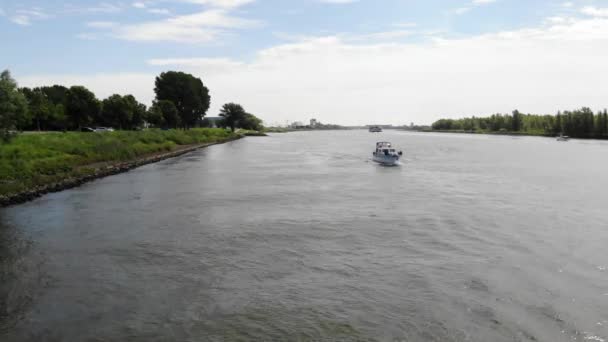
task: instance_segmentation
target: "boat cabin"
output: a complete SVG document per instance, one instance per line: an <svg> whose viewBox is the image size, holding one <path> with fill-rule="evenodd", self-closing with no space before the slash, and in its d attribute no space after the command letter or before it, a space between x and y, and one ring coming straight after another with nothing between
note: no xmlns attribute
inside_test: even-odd
<svg viewBox="0 0 608 342"><path fill-rule="evenodd" d="M379 155L383 154L387 156L397 154L396 150L393 148L390 142L377 142L376 147L376 155Z"/></svg>

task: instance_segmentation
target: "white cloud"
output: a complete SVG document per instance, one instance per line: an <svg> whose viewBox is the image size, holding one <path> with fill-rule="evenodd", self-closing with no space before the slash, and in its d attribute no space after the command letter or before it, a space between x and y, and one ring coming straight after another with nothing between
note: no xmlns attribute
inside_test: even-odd
<svg viewBox="0 0 608 342"><path fill-rule="evenodd" d="M113 22L105 21L93 21L95 22L90 22L86 23L86 26L92 28L97 28L101 29L108 28L112 28L117 26L117 23Z"/></svg>
<svg viewBox="0 0 608 342"><path fill-rule="evenodd" d="M469 7L462 7L454 10L453 13L457 15L461 15L466 13L470 11L472 9Z"/></svg>
<svg viewBox="0 0 608 342"><path fill-rule="evenodd" d="M123 74L25 77L17 75L24 87L59 82L66 84L84 84L101 96L107 96L114 92L131 93L149 104L153 97L154 76L162 70L173 69L184 70L202 78L211 91L213 105L208 115L216 115L221 104L232 101L243 104L247 110L270 122L306 119L313 115L322 121L349 124L364 124L370 121L394 123L429 123L442 116L485 115L497 112L507 113L516 108L523 112L555 113L559 110L588 106L599 109L606 107L605 84L608 72L608 19L599 17L582 19L570 19L538 27L480 35L461 39L437 39L431 42L411 44L399 43L354 43L343 37L332 36L311 38L279 45L259 51L253 60L245 62L228 59L194 58L149 60L149 65L156 70L148 74Z"/></svg>
<svg viewBox="0 0 608 342"><path fill-rule="evenodd" d="M232 16L224 9L212 9L188 15L177 16L162 20L121 26L115 30L115 35L121 39L133 41L168 41L190 43L195 43L208 42L213 40L228 29L237 29L254 27L259 24L257 21L249 20Z"/></svg>
<svg viewBox="0 0 608 342"><path fill-rule="evenodd" d="M183 1L192 3L197 4L207 5L213 7L224 8L228 9L240 7L252 3L256 0L183 0Z"/></svg>
<svg viewBox="0 0 608 342"><path fill-rule="evenodd" d="M462 15L471 11L473 8L490 4L497 2L497 0L471 0L471 1L468 5L457 8L451 11L452 14L458 15Z"/></svg>
<svg viewBox="0 0 608 342"><path fill-rule="evenodd" d="M75 6L72 4L66 4L64 7L63 12L68 13L77 13L75 14L84 13L105 13L109 14L122 12L124 9L123 3L116 3L102 2L88 7L83 7Z"/></svg>
<svg viewBox="0 0 608 342"><path fill-rule="evenodd" d="M411 36L413 33L412 31L402 30L395 30L391 31L377 32L367 34L353 35L346 35L340 38L346 41L369 41L373 42L386 41L393 41L402 38Z"/></svg>
<svg viewBox="0 0 608 342"><path fill-rule="evenodd" d="M235 29L240 29L256 27L260 22L235 16L230 13L237 8L254 2L256 0L180 0L178 1L204 6L200 11L185 15L172 15L171 11L165 8L159 8L151 7L167 0L149 1L140 0L131 3L132 7L144 10L151 14L166 16L166 18L147 21L107 25L105 23L94 25L88 24L89 27L98 28L105 28L108 36L130 41L151 42L163 42L202 43L211 42ZM123 8L121 6L103 3L96 7L97 9L118 10ZM88 12L94 8L87 8Z"/></svg>
<svg viewBox="0 0 608 342"><path fill-rule="evenodd" d="M412 22L403 22L399 23L393 23L392 25L393 27L404 28L409 28L416 27L417 25L416 23Z"/></svg>
<svg viewBox="0 0 608 342"><path fill-rule="evenodd" d="M608 17L608 8L600 8L589 6L588 6L581 9L581 13L582 13L586 15L597 17Z"/></svg>
<svg viewBox="0 0 608 342"><path fill-rule="evenodd" d="M356 2L359 0L318 0L321 2L333 4L347 4Z"/></svg>
<svg viewBox="0 0 608 342"><path fill-rule="evenodd" d="M32 7L34 8L23 9L19 9L14 12L16 13L9 18L14 23L23 26L27 26L31 25L34 20L41 20L50 18L51 16L43 11L40 7ZM0 14L4 15L4 12L0 13Z"/></svg>
<svg viewBox="0 0 608 342"><path fill-rule="evenodd" d="M570 8L574 6L574 3L569 1L568 2L564 2L560 5L565 8Z"/></svg>
<svg viewBox="0 0 608 342"><path fill-rule="evenodd" d="M97 40L100 38L99 35L92 33L80 33L76 35L76 38L83 40L87 40L92 41Z"/></svg>
<svg viewBox="0 0 608 342"><path fill-rule="evenodd" d="M146 11L149 13L159 15L171 15L171 11L167 9L163 8L151 8Z"/></svg>
<svg viewBox="0 0 608 342"><path fill-rule="evenodd" d="M30 20L29 16L23 15L16 15L14 16L13 16L9 19L14 23L23 26L27 26L31 25L31 18Z"/></svg>

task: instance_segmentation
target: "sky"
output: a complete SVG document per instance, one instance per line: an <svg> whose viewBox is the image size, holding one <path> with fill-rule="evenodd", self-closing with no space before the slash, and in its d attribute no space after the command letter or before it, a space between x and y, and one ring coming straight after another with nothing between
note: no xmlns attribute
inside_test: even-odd
<svg viewBox="0 0 608 342"><path fill-rule="evenodd" d="M174 70L187 72L201 78L210 91L212 103L207 115L215 117L224 103L237 102L272 126L316 118L322 122L350 125L381 124L429 124L440 118L508 113L515 109L528 113L554 114L558 111L586 107L598 110L608 107L608 0L192 0L19 0L0 0L0 69L9 69L21 86L66 85L85 85L102 99L113 94L131 94L149 106L154 98L154 78L163 71Z"/></svg>

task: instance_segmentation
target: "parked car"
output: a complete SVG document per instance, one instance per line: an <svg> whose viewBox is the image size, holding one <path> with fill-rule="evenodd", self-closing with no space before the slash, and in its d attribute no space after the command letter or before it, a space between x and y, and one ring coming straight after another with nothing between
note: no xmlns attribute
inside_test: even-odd
<svg viewBox="0 0 608 342"><path fill-rule="evenodd" d="M97 127L95 130L95 132L113 132L114 130L113 128L109 127Z"/></svg>
<svg viewBox="0 0 608 342"><path fill-rule="evenodd" d="M90 127L82 127L81 130L81 132L95 132L96 130Z"/></svg>

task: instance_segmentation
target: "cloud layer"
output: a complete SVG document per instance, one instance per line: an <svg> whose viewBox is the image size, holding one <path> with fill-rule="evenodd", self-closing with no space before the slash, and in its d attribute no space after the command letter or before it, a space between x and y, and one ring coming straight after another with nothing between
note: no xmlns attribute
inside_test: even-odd
<svg viewBox="0 0 608 342"><path fill-rule="evenodd" d="M107 96L114 92L133 93L142 101L151 102L154 76L161 70L176 69L190 72L200 77L211 90L212 106L209 115L215 115L224 102L238 102L271 123L315 117L323 121L347 124L365 124L370 122L403 123L429 123L442 116L485 115L497 112L508 112L516 108L523 112L554 113L558 110L586 106L598 109L606 107L608 96L605 87L608 70L608 20L601 8L581 9L583 16L546 20L542 26L455 39L435 39L418 43L396 43L389 40L406 32L389 32L360 35L310 37L260 50L250 62L224 58L155 58L146 62L153 71L143 74L76 75L69 77L57 75L20 78L25 85L57 83L88 85L101 96ZM202 22L213 23L217 18L195 15L181 18L178 26ZM237 20L230 25L247 24ZM235 3L227 2L222 6L229 6ZM385 43L379 37L389 38Z"/></svg>

